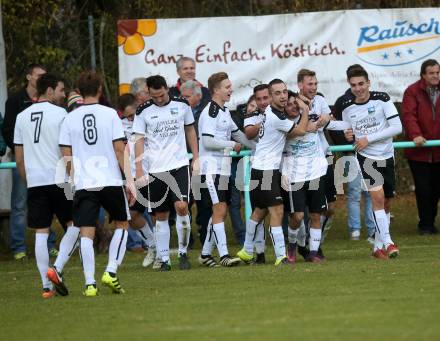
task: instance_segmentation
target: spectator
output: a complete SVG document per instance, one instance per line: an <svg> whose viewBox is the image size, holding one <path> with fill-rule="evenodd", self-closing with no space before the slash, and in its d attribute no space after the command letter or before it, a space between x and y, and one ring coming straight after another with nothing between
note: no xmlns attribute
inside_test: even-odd
<svg viewBox="0 0 440 341"><path fill-rule="evenodd" d="M144 77L139 77L133 79L130 86L130 93L134 95L136 99L138 105L142 104L150 99L148 88L146 84L146 78Z"/></svg>
<svg viewBox="0 0 440 341"><path fill-rule="evenodd" d="M440 67L438 61L430 59L423 62L421 66L420 79L408 87L404 93L402 105L402 119L405 131L406 137L420 147L424 144L426 140L435 140L440 139ZM434 225L437 213L440 194L440 147L422 148L406 149L405 153L414 179L416 199L419 218L418 229L420 234L437 234L438 230Z"/></svg>
<svg viewBox="0 0 440 341"><path fill-rule="evenodd" d="M12 171L11 215L10 218L11 248L13 255L16 260L22 260L26 258L26 227L27 223L26 218L26 200L27 190L25 182L21 179L15 167ZM17 115L31 105L37 98L36 82L41 75L46 73L46 68L38 64L32 64L28 66L26 74L27 86L16 94L8 98L5 105L5 114L2 132L7 145L13 151L13 142L14 132ZM58 252L55 247L56 236L51 229L48 241L49 252L51 256L56 256ZM15 156L12 151L12 161L15 161Z"/></svg>
<svg viewBox="0 0 440 341"><path fill-rule="evenodd" d="M0 158L5 155L7 147L6 143L3 137L2 131L3 125L3 117L0 112Z"/></svg>
<svg viewBox="0 0 440 341"><path fill-rule="evenodd" d="M196 81L200 85L202 92L202 97L201 102L206 103L211 100L211 96L209 90L196 80L196 72L195 74L196 64L193 58L185 57L181 57L176 63L177 73L179 77L175 86L169 88L169 92L170 96L177 96L175 97L181 96L181 85L185 82L189 80Z"/></svg>
<svg viewBox="0 0 440 341"><path fill-rule="evenodd" d="M181 96L185 98L189 103L193 112L194 118L196 122L196 130L199 117L203 109L207 104L209 102L209 98L203 98L201 85L196 81L192 80L188 80L182 84L180 88L181 92Z"/></svg>

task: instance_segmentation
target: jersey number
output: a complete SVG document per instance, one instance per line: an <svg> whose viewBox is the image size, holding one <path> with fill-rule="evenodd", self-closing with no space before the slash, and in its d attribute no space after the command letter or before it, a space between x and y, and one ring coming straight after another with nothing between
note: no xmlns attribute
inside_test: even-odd
<svg viewBox="0 0 440 341"><path fill-rule="evenodd" d="M36 122L35 126L34 135L34 143L39 143L39 140L41 131L41 127L43 116L43 112L33 112L35 113L31 113L31 120L32 122Z"/></svg>
<svg viewBox="0 0 440 341"><path fill-rule="evenodd" d="M97 137L96 121L95 116L92 114L88 114L84 116L83 121L83 130L84 138L87 143L87 144L92 145L96 144L98 136Z"/></svg>

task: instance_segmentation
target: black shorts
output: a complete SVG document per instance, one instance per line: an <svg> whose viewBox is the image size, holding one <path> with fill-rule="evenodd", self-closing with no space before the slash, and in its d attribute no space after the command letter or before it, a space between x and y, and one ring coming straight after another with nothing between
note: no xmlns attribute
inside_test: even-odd
<svg viewBox="0 0 440 341"><path fill-rule="evenodd" d="M108 187L104 187L100 190L84 189L76 191L73 200L73 217L74 225L79 227L90 226L96 226L101 206L107 211L110 217L110 220L122 221L126 221L130 219L129 210L124 188L121 186L110 186Z"/></svg>
<svg viewBox="0 0 440 341"><path fill-rule="evenodd" d="M390 198L394 197L395 183L395 172L394 157L389 158L385 160L376 160L364 157L357 152L357 158L366 188L370 189L375 187L382 186L384 191L385 198Z"/></svg>
<svg viewBox="0 0 440 341"><path fill-rule="evenodd" d="M215 174L209 174L207 175L201 175L201 183L204 184L200 189L201 195L201 200L211 206L215 204L223 202L229 205L231 200L231 181L230 176Z"/></svg>
<svg viewBox="0 0 440 341"><path fill-rule="evenodd" d="M337 198L337 191L335 186L334 173L333 165L328 165L327 171L325 175L324 176L325 194L327 202L328 203L335 202Z"/></svg>
<svg viewBox="0 0 440 341"><path fill-rule="evenodd" d="M149 196L148 200L152 212L167 212L173 210L175 202L180 201L189 202L190 194L190 174L188 165L180 168L165 172L149 174L150 181L148 185L148 190Z"/></svg>
<svg viewBox="0 0 440 341"><path fill-rule="evenodd" d="M148 200L149 196L148 185L143 186L145 187L139 188L137 190L137 199L135 203L129 207L129 210L132 211L139 212L137 213L143 214L148 207L149 209L149 202Z"/></svg>
<svg viewBox="0 0 440 341"><path fill-rule="evenodd" d="M72 220L72 209L73 201L67 199L63 188L59 187L55 185L47 185L28 188L27 192L28 222L28 226L31 228L45 228L50 227L54 215L56 216L65 230L67 228L66 223Z"/></svg>
<svg viewBox="0 0 440 341"><path fill-rule="evenodd" d="M325 175L317 179L309 181L291 184L290 191L284 191L283 195L284 199L284 207L289 213L300 212L305 212L307 206L309 213L321 213L327 209L327 204L325 192Z"/></svg>
<svg viewBox="0 0 440 341"><path fill-rule="evenodd" d="M250 194L251 204L253 208L257 207L262 209L279 205L284 203L283 202L281 191L281 174L279 170L265 170L251 169L251 173Z"/></svg>

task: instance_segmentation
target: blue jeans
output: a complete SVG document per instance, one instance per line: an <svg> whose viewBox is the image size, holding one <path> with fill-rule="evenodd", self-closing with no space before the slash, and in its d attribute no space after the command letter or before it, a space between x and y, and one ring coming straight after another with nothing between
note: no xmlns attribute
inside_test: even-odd
<svg viewBox="0 0 440 341"><path fill-rule="evenodd" d="M375 225L373 216L372 203L369 193L361 188L361 175L362 174L358 173L356 178L352 181L348 182L347 199L348 221L348 228L350 232L361 229L361 220L360 205L361 197L363 194L364 200L364 207L365 223L369 236L373 235L375 231Z"/></svg>
<svg viewBox="0 0 440 341"><path fill-rule="evenodd" d="M26 252L26 247L27 207L26 203L27 201L27 189L26 184L20 177L17 168L12 169L12 183L11 202L10 225L10 247L13 254L16 254L20 252ZM55 248L56 235L51 228L48 240L48 250Z"/></svg>
<svg viewBox="0 0 440 341"><path fill-rule="evenodd" d="M246 231L246 227L241 216L241 193L235 185L235 181L237 173L237 168L239 160L238 158L233 158L231 165L231 175L230 179L231 183L231 201L229 209L232 225L236 241L239 245L243 246L245 238ZM238 174L243 174L242 172L238 172Z"/></svg>
<svg viewBox="0 0 440 341"><path fill-rule="evenodd" d="M142 246L142 242L140 238L137 234L136 231L130 227L128 229L128 235L126 248L129 250L135 248L143 247Z"/></svg>

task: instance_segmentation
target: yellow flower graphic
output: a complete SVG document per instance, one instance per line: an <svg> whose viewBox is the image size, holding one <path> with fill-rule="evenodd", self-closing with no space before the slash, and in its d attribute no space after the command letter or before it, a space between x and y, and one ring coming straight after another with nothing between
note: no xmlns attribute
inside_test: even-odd
<svg viewBox="0 0 440 341"><path fill-rule="evenodd" d="M130 55L134 55L140 53L144 49L145 45L143 37L155 35L157 28L157 24L156 20L152 19L142 19L140 20L124 20L118 21L118 46L123 45L123 50L125 54Z"/></svg>
<svg viewBox="0 0 440 341"><path fill-rule="evenodd" d="M120 85L119 83L119 95L122 95L130 92L130 84L125 83L121 83Z"/></svg>

